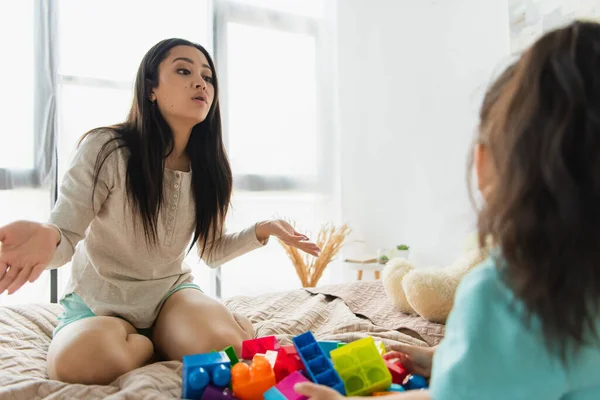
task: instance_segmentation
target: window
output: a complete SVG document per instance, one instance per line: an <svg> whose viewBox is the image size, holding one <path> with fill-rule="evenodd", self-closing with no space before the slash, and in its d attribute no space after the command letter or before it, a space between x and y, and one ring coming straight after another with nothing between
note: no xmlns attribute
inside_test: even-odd
<svg viewBox="0 0 600 400"><path fill-rule="evenodd" d="M228 220L228 231L237 231L261 220L281 216L295 220L301 230L314 233L322 223L336 220L335 159L333 66L332 23L324 6L332 3L320 0L230 0L216 3L216 63L220 75L224 133L234 176L234 194ZM268 247L230 262L218 272L220 294L224 297L242 294L251 295L263 292L296 288L300 284L293 267L282 248L273 240Z"/></svg>
<svg viewBox="0 0 600 400"><path fill-rule="evenodd" d="M3 87L4 95L0 97L0 109L4 111L2 115L2 124L3 128L0 132L0 139L3 144L0 148L0 169L34 169L33 115L34 111L34 27L33 0L0 4L0 43L4 53L7 57L4 62L0 63L0 74L3 78Z"/></svg>

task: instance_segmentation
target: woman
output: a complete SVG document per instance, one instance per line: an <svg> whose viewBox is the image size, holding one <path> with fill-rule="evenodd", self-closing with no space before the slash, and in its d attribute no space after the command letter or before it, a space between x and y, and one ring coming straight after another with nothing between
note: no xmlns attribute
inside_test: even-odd
<svg viewBox="0 0 600 400"><path fill-rule="evenodd" d="M242 341L253 336L252 326L246 318L231 313L220 303L206 296L192 281L191 270L182 262L191 242L208 265L214 267L265 244L272 235L313 255L318 255L318 247L283 221L262 221L238 233L224 235L223 227L232 192L232 175L222 141L216 72L210 56L202 46L180 39L169 39L156 44L144 57L137 73L133 103L127 121L115 126L93 130L84 136L62 183L58 200L48 224L20 221L0 228L0 292L14 293L27 281L34 282L46 268L58 268L72 259L72 273L61 303L64 309L48 352L47 363L50 378L72 383L107 384L121 375L147 363L155 351L167 359L179 360L186 354L202 353L232 345L239 351Z"/></svg>

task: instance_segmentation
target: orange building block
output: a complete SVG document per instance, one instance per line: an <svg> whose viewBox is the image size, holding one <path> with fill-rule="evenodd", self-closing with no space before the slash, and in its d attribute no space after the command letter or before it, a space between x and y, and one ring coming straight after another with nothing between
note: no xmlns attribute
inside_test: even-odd
<svg viewBox="0 0 600 400"><path fill-rule="evenodd" d="M241 400L262 400L265 392L276 384L275 374L268 360L263 357L256 357L250 366L244 363L239 363L234 366L231 371L232 381L233 395Z"/></svg>

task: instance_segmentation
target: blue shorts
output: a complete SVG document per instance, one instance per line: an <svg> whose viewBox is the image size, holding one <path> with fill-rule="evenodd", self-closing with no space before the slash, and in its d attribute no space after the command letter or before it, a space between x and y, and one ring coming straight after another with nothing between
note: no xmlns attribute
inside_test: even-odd
<svg viewBox="0 0 600 400"><path fill-rule="evenodd" d="M64 309L62 314L58 318L59 322L53 332L54 337L63 328L69 324L85 318L97 316L85 303L81 297L75 293L70 293L63 298L60 302ZM193 288L202 291L198 285L191 283L182 283L167 293L164 300L165 301L174 293L182 289L189 288ZM143 328L141 329L137 329L138 333L150 338L152 328Z"/></svg>

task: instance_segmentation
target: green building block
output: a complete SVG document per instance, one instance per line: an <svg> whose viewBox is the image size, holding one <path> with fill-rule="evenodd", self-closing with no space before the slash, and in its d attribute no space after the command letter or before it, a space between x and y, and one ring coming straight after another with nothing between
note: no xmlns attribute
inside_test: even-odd
<svg viewBox="0 0 600 400"><path fill-rule="evenodd" d="M223 350L227 355L229 358L231 362L231 367L232 367L239 362L239 360L237 356L233 347L231 345Z"/></svg>
<svg viewBox="0 0 600 400"><path fill-rule="evenodd" d="M375 392L387 391L390 387L392 382L392 377L372 337L367 337L348 344L331 352L331 356L334 367L344 382L347 394L347 396L364 396L369 395Z"/></svg>

